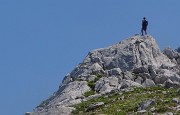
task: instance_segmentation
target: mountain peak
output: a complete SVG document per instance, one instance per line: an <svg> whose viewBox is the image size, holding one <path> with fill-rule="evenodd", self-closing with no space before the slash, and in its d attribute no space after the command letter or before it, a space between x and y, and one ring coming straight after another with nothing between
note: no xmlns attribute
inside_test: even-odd
<svg viewBox="0 0 180 115"><path fill-rule="evenodd" d="M172 50L167 50L162 53L159 48L155 40L151 35L147 35L143 36L135 35L120 42L111 46L104 48L96 49L88 53L88 54L82 62L74 68L74 70L65 76L60 86L58 91L52 96L37 107L30 115L43 115L48 112L52 115L66 115L71 113L75 108L71 106L89 99L97 97L115 90L121 91L123 89L127 89L131 87L148 87L157 85L162 84L166 87L180 87L180 83L179 68L178 68L180 61L180 54ZM93 94L86 96L86 92L90 92Z"/></svg>

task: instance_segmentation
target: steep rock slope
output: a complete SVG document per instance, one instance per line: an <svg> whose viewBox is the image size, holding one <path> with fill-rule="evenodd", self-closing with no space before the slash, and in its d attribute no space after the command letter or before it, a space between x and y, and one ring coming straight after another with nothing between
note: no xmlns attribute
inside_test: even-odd
<svg viewBox="0 0 180 115"><path fill-rule="evenodd" d="M36 108L32 112L26 114L33 115L67 115L71 113L71 111L75 109L71 106L73 105L89 99L94 98L107 93L115 90L119 91L123 89L127 89L132 86L141 87L146 87L158 85L160 84L166 87L180 87L180 77L179 66L180 54L171 49L165 49L162 53L160 50L154 38L151 35L141 36L136 35L124 40L114 45L110 46L106 48L97 49L90 52L82 62L71 72L65 76L62 82L59 87L59 90L48 99L43 102ZM87 92L93 91L92 95L85 96Z"/></svg>

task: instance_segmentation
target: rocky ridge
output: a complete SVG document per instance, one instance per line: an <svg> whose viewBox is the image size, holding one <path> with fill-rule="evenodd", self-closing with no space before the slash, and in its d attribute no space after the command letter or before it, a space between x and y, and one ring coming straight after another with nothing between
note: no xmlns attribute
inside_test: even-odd
<svg viewBox="0 0 180 115"><path fill-rule="evenodd" d="M55 93L48 99L44 101L30 113L27 113L27 115L69 115L75 109L73 105L108 93L114 91L118 91L125 90L131 87L148 87L160 85L168 88L172 87L176 88L180 88L180 54L174 50L170 48L166 48L163 52L161 52L155 40L152 36L148 35L144 36L135 35L116 44L105 48L98 49L91 51L79 65L71 72L65 76L62 82L59 87L59 90ZM86 95L87 93L92 91L93 93Z"/></svg>

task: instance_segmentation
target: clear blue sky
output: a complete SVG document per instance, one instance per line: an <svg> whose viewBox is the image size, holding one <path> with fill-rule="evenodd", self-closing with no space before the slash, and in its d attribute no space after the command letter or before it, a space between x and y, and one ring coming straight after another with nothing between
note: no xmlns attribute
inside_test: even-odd
<svg viewBox="0 0 180 115"><path fill-rule="evenodd" d="M71 71L77 64L81 62L88 52L94 49L108 46L116 43L135 34L140 33L141 23L142 18L146 16L149 22L148 29L148 33L155 37L161 49L168 47L176 48L180 46L180 6L179 8L180 0L102 0L0 0L0 92L0 111L1 115L21 115L27 111L31 111L42 101L50 96L54 92L57 90L60 83L64 76Z"/></svg>

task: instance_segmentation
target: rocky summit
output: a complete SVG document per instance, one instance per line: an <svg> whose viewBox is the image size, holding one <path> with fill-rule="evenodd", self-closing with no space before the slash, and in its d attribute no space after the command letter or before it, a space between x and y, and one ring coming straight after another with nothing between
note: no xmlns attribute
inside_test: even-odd
<svg viewBox="0 0 180 115"><path fill-rule="evenodd" d="M27 115L67 115L74 114L71 112L77 109L75 105L85 102L89 100L97 98L101 96L106 96L111 93L116 92L120 93L124 91L126 92L131 89L135 87L141 88L145 88L159 86L166 88L180 88L180 54L174 50L170 48L166 48L165 50L161 51L158 46L155 40L152 36L148 35L144 36L135 35L116 44L108 47L94 50L90 52L80 64L75 67L73 71L66 75L63 80L59 87L59 90L53 94L50 98L44 101L31 112L24 113ZM156 103L156 99L151 99L140 103L139 112L146 112L146 106ZM106 102L95 102L97 103L92 103L86 108L86 112L93 111L97 108L106 104ZM157 108L152 108L153 111Z"/></svg>

